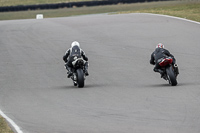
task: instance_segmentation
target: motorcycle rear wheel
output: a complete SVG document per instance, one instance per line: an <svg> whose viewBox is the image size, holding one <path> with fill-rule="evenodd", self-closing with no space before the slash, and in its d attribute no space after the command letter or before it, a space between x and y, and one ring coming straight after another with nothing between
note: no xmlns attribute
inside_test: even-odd
<svg viewBox="0 0 200 133"><path fill-rule="evenodd" d="M169 82L170 85L172 86L176 86L177 84L177 82L176 77L172 68L172 66L168 67L167 66L166 71Z"/></svg>
<svg viewBox="0 0 200 133"><path fill-rule="evenodd" d="M82 69L77 69L76 73L77 71L77 83L79 88L85 87L84 86L84 73Z"/></svg>

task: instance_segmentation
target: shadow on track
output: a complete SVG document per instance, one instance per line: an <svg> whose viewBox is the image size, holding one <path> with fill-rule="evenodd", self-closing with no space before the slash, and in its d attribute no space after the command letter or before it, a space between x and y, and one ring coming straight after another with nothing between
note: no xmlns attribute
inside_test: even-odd
<svg viewBox="0 0 200 133"><path fill-rule="evenodd" d="M172 87L168 84L152 84L154 85L149 85L145 87Z"/></svg>
<svg viewBox="0 0 200 133"><path fill-rule="evenodd" d="M55 89L78 89L91 88L104 88L110 86L106 84L89 84L87 85L86 85L82 88L80 88L76 86L71 85L61 86L57 86L53 88Z"/></svg>
<svg viewBox="0 0 200 133"><path fill-rule="evenodd" d="M174 87L187 86L192 86L196 84L189 82L191 83L179 83L175 86L172 86L166 83L167 84L152 84L144 87Z"/></svg>

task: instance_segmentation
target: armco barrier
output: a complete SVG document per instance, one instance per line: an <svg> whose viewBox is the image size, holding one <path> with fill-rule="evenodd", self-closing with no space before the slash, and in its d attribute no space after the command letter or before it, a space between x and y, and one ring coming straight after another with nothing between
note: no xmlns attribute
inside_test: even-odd
<svg viewBox="0 0 200 133"><path fill-rule="evenodd" d="M134 3L145 2L162 1L171 1L169 0L104 0L100 1L93 1L77 2L61 3L52 4L48 4L32 5L26 5L12 6L0 7L0 12L4 12L17 11L36 10L41 9L41 10L44 9L50 9L67 8L77 7L88 6L92 6L105 5L109 5L121 3L125 4L126 3Z"/></svg>

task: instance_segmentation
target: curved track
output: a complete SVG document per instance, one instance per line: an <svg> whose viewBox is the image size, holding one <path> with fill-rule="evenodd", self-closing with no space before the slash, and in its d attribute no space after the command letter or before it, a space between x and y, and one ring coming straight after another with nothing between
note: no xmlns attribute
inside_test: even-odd
<svg viewBox="0 0 200 133"><path fill-rule="evenodd" d="M63 18L59 18L39 20L27 20L5 21L0 22L0 99L0 109L16 123L24 133L48 133L52 132L63 133L126 133L134 132L139 133L200 133L200 57L200 25L193 23L166 17L144 14L105 15L93 15ZM85 87L80 89L73 86L72 81L67 78L66 71L63 66L62 56L70 45L73 40L78 40L89 58L90 64L89 71L90 75L86 80ZM159 74L153 72L153 66L149 65L150 54L154 50L155 45L160 42L164 43L166 48L175 56L179 65L180 73L178 80L178 86L174 87L169 86L165 81L161 79Z"/></svg>

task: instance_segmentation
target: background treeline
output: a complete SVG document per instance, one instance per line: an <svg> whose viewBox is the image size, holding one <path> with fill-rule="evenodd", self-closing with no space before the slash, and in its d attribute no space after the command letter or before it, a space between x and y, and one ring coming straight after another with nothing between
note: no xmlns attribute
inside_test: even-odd
<svg viewBox="0 0 200 133"><path fill-rule="evenodd" d="M91 6L108 5L119 4L136 3L142 2L146 2L161 1L171 1L169 0L104 0L102 1L87 1L73 2L63 3L47 4L31 5L26 5L10 6L0 7L0 12L4 12L17 11L36 10L49 9L68 8L76 7Z"/></svg>

